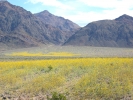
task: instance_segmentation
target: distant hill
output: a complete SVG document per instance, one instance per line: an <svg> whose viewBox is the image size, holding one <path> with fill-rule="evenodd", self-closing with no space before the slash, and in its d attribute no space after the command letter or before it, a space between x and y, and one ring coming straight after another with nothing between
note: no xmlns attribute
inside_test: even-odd
<svg viewBox="0 0 133 100"><path fill-rule="evenodd" d="M60 29L60 30L65 31L70 31L68 32L74 31L80 28L78 25L69 20L62 17L56 16L50 13L46 10L43 11L39 13L35 14L34 15L44 22L46 24L48 24Z"/></svg>
<svg viewBox="0 0 133 100"><path fill-rule="evenodd" d="M22 47L37 46L43 44L61 44L68 39L70 35L66 35L69 33L65 32L62 28L62 30L58 28L51 24L42 22L42 20L38 18L34 15L31 12L27 11L21 7L13 5L6 1L1 1L0 4L0 45L5 45L13 47L15 46L18 47ZM72 33L74 29L75 30L76 29L72 27ZM69 31L70 33L71 35L71 31Z"/></svg>
<svg viewBox="0 0 133 100"><path fill-rule="evenodd" d="M59 17L52 14L45 10L42 12L35 14L30 13L32 12L27 11L21 7L10 4L7 0L3 0L1 1L0 2L0 47L5 47L3 46L12 47L23 47L38 46L44 44L49 44L62 45L60 44L69 45L88 46L109 47L133 47L133 17L130 16L125 14L113 20L102 20L93 22L82 28L81 28L76 24L69 20L62 17Z"/></svg>
<svg viewBox="0 0 133 100"><path fill-rule="evenodd" d="M75 34L75 32L81 27L71 21L62 17L56 16L52 14L46 10L43 11L39 13L35 14L34 15L45 24L51 25L52 26L58 29L64 33L59 35L64 38L62 38L62 42L64 42L74 34Z"/></svg>
<svg viewBox="0 0 133 100"><path fill-rule="evenodd" d="M133 17L129 16L124 14L125 15L120 16L120 17L113 20L105 20L97 21L90 23L86 26L82 28L78 31L63 44L66 45L79 45L90 46L107 47L133 47Z"/></svg>

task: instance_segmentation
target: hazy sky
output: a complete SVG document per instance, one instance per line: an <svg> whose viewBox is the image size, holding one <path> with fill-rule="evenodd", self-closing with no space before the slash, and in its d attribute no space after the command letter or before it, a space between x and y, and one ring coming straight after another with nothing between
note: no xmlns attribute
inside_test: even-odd
<svg viewBox="0 0 133 100"><path fill-rule="evenodd" d="M65 17L63 18L69 19L78 24L81 26L84 26L93 21L95 21L105 19L114 19L124 14L129 14L127 15L133 16L133 0L7 0L12 4L20 6L33 13L35 13L40 12L44 10L48 10L51 13L55 15Z"/></svg>

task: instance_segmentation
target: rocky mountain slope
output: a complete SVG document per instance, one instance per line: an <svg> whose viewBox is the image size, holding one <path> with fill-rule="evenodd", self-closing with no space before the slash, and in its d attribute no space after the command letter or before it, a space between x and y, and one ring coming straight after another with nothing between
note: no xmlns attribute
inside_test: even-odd
<svg viewBox="0 0 133 100"><path fill-rule="evenodd" d="M2 45L13 46L24 47L35 46L43 44L61 44L69 38L69 35L63 30L61 30L47 23L42 22L41 20L31 13L32 12L27 11L21 7L13 5L6 1L0 1L0 44Z"/></svg>
<svg viewBox="0 0 133 100"><path fill-rule="evenodd" d="M34 15L45 24L51 25L52 26L63 32L63 34L60 34L62 38L63 42L62 40L62 43L66 41L68 39L74 34L75 34L75 33L80 27L78 25L67 19L65 19L62 17L56 16L50 13L46 10L43 11L39 13L35 14Z"/></svg>
<svg viewBox="0 0 133 100"><path fill-rule="evenodd" d="M0 1L0 46L22 47L37 46L43 44L52 44L59 45L64 43L64 45L76 45L81 46L79 45L88 46L109 47L133 47L133 17L127 15L123 15L113 20L102 20L93 22L82 28L81 28L76 24L72 22L69 20L54 15L45 10L45 11L35 14L30 13L32 12L27 11L21 7L13 5L6 1Z"/></svg>
<svg viewBox="0 0 133 100"><path fill-rule="evenodd" d="M123 15L113 20L105 20L97 21L90 23L86 26L82 28L78 31L63 44L66 45L77 45L92 46L113 47L133 47L133 17L127 15Z"/></svg>
<svg viewBox="0 0 133 100"><path fill-rule="evenodd" d="M41 12L34 15L37 17L41 20L46 24L47 24L51 25L63 31L67 31L65 32L69 31L67 32L73 32L71 31L76 32L74 31L80 28L78 25L67 19L65 19L62 17L56 16L50 13L46 10L45 10Z"/></svg>

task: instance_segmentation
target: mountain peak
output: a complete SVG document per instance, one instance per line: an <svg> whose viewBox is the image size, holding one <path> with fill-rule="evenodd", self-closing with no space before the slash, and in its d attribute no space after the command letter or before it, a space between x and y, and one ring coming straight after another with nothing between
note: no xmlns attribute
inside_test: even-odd
<svg viewBox="0 0 133 100"><path fill-rule="evenodd" d="M79 30L64 43L64 45L76 45L81 46L79 45L86 46L90 46L113 47L133 47L133 17L125 14L114 20L104 20L90 23L86 26Z"/></svg>
<svg viewBox="0 0 133 100"><path fill-rule="evenodd" d="M8 0L0 0L0 2L4 2Z"/></svg>
<svg viewBox="0 0 133 100"><path fill-rule="evenodd" d="M6 0L0 0L0 4L1 6L4 5L9 5L10 3Z"/></svg>
<svg viewBox="0 0 133 100"><path fill-rule="evenodd" d="M47 15L51 14L48 10L45 10L39 13Z"/></svg>
<svg viewBox="0 0 133 100"><path fill-rule="evenodd" d="M62 17L56 16L50 13L49 11L45 10L39 13L35 14L36 17L40 19L40 20L46 24L52 25L52 26L57 28L61 30L64 30L66 32L67 31L68 32L69 31L68 35L69 33L73 33L72 30L74 31L78 29L79 28L80 28L78 25L69 20Z"/></svg>
<svg viewBox="0 0 133 100"><path fill-rule="evenodd" d="M77 24L71 23L65 23L68 21L64 19L63 20L56 16L50 13L46 10L45 10L40 13L38 13L38 16L40 16L43 18L38 18L38 17L34 15L30 12L19 6L14 5L9 2L5 0L0 0L0 47L2 43L2 45L4 45L12 47L20 47L37 46L43 44L61 44L65 42L70 36L74 34L74 33L77 29L78 28L73 26ZM58 26L60 27L57 27Z"/></svg>
<svg viewBox="0 0 133 100"><path fill-rule="evenodd" d="M53 15L47 10L45 10L39 13L36 13L42 16L46 16Z"/></svg>
<svg viewBox="0 0 133 100"><path fill-rule="evenodd" d="M0 0L0 4L3 5L9 5L10 3L6 0Z"/></svg>
<svg viewBox="0 0 133 100"><path fill-rule="evenodd" d="M133 20L133 17L130 16L126 14L123 14L123 15L115 19L117 21L122 21Z"/></svg>
<svg viewBox="0 0 133 100"><path fill-rule="evenodd" d="M41 12L45 13L49 13L49 11L47 10L45 10Z"/></svg>

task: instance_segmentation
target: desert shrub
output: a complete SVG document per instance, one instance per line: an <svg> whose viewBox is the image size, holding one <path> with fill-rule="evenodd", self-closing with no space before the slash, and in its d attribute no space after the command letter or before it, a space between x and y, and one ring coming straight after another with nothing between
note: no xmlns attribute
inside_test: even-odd
<svg viewBox="0 0 133 100"><path fill-rule="evenodd" d="M48 71L50 71L54 68L52 66L48 66Z"/></svg>
<svg viewBox="0 0 133 100"><path fill-rule="evenodd" d="M48 100L67 100L65 95L64 94L56 93L58 92L53 92L52 97L52 98L47 97Z"/></svg>

